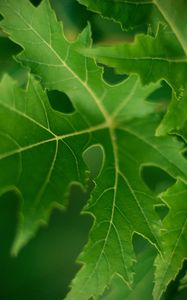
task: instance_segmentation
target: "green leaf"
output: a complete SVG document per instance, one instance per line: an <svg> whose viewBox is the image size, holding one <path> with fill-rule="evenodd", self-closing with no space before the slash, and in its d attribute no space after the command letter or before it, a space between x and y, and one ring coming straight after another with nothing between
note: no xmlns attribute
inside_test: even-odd
<svg viewBox="0 0 187 300"><path fill-rule="evenodd" d="M104 156L102 169L95 181L95 187L90 200L85 210L94 217L94 223L90 235L89 241L79 259L84 265L74 281L72 290L66 298L87 300L92 296L97 297L102 294L105 288L111 281L113 275L117 273L131 286L133 279L133 266L135 258L132 242L133 233L137 232L146 238L161 251L160 234L161 222L154 209L154 204L158 202L153 193L145 184L141 175L141 169L143 165L154 165L163 169L175 178L180 177L185 183L187 179L187 163L181 152L184 148L183 143L170 136L164 137L155 137L154 133L161 119L158 112L158 107L145 101L149 94L160 86L152 83L144 88L137 76L131 76L126 81L114 86L107 85L102 79L102 71L92 59L86 58L75 50L91 45L89 27L84 31L75 42L71 43L66 40L63 34L61 23L57 22L55 14L51 9L48 1L44 1L36 8L31 5L29 1L19 0L19 7L14 0L0 0L0 11L4 18L2 26L14 41L21 45L24 50L19 57L20 61L31 68L31 71L39 76L44 87L51 90L58 90L66 93L72 102L75 109L75 113L68 115L55 112L50 107L45 93L38 82L31 77L30 82L26 91L20 89L6 76L0 87L1 99L0 103L1 153L1 192L14 187L18 191L21 200L20 209L22 216L17 237L13 249L17 250L31 237L40 222L46 221L50 209L54 202L64 204L68 188L74 180L84 184L86 167L83 161L82 156L88 147L99 144Z"/></svg>
<svg viewBox="0 0 187 300"><path fill-rule="evenodd" d="M84 168L84 164L82 160L82 151L87 143L87 138L82 138L76 150L81 151L75 155L73 145L69 145L68 139L73 136L84 134L92 131L91 127L87 130L87 123L76 114L68 117L64 116L52 110L49 105L47 97L40 85L31 76L26 91L19 89L13 80L5 76L0 85L0 91L1 95L0 102L0 139L1 143L0 158L0 166L1 170L0 179L0 192L1 194L6 190L14 188L20 196L21 218L17 235L13 248L14 253L32 236L40 222L46 221L51 207L56 202L63 204L64 200L69 184L73 181L80 181L84 182L85 175Z"/></svg>
<svg viewBox="0 0 187 300"><path fill-rule="evenodd" d="M169 212L165 218L163 224L162 237L163 249L164 249L162 257L160 256L157 257L155 263L156 267L155 282L154 292L153 290L154 299L159 299L171 280L175 279L178 272L182 266L183 260L187 258L186 252L187 236L187 203L186 199L187 195L187 188L186 184L178 180L176 184L163 194L162 199L167 204L169 208Z"/></svg>
<svg viewBox="0 0 187 300"><path fill-rule="evenodd" d="M163 18L163 19L168 25L178 41L186 55L187 55L187 30L185 26L184 25L184 20L186 20L187 16L187 2L183 0L179 0L177 3L175 0L164 0L166 1L158 0L153 0L153 3L161 14ZM175 12L175 13L172 12L176 11Z"/></svg>
<svg viewBox="0 0 187 300"><path fill-rule="evenodd" d="M120 22L127 29L132 26L143 24L156 24L161 23L166 25L161 25L155 37L141 34L136 36L134 42L130 44L122 44L109 47L99 47L92 50L86 51L88 55L94 56L100 62L114 67L118 73L135 73L139 74L142 80L143 84L156 81L163 78L170 84L175 92L172 103L161 125L157 131L157 135L163 135L173 130L175 131L183 128L186 121L186 100L187 76L186 72L187 52L187 31L183 23L187 18L187 3L181 0L177 2L172 0L162 1L158 0L152 1L119 1L112 0L113 4L113 9L108 5L108 1L104 1L80 0L84 4L90 9L98 12L107 17L111 17Z"/></svg>
<svg viewBox="0 0 187 300"><path fill-rule="evenodd" d="M174 94L172 95L172 99L167 111L161 123L157 129L156 132L157 135L165 135L169 132L172 132L182 137L187 140L187 134L186 130L187 128L186 124L187 120L187 100L186 102L187 96L187 85L184 90L182 99L178 100Z"/></svg>
<svg viewBox="0 0 187 300"><path fill-rule="evenodd" d="M101 274L102 282L98 288L95 283L89 287L95 289L99 295L116 270L128 281L132 281L131 267L134 256L131 241L134 230L140 232L153 242L159 244L157 240L159 221L153 209L154 198L143 183L139 173L140 164L148 161L144 154L150 147L152 159L147 159L171 167L171 173L182 173L183 159L179 157L180 171L171 164L155 148L154 142L150 143L150 128L146 134L147 142L138 132L139 120L135 121L136 115L133 102L139 100L141 90L141 86L136 77L129 78L126 82L117 87L121 94L120 87L135 85L138 97L132 92L132 103L127 104L128 97L122 99L127 106L127 110L132 111L132 122L127 118L126 128L120 122L122 115L118 114L119 120L119 128L113 129L112 124L102 123L90 127L79 112L69 116L63 115L53 111L48 104L47 98L40 85L31 77L26 91L20 90L9 77L5 77L0 85L1 97L0 107L1 149L1 154L0 158L2 171L0 175L1 193L14 188L20 196L21 201L20 208L21 218L13 250L17 251L34 233L39 223L47 220L51 206L57 203L63 204L65 194L69 185L73 181L80 181L84 183L85 168L82 157L82 153L90 145L98 143L103 146L105 153L105 160L102 172L97 180L97 186L87 209L96 216L97 220L93 228L90 242L84 254L84 259L87 263L86 273L90 271L92 275L92 280L97 280L96 271L102 269L106 273L108 269L105 260L105 251L111 265L115 255L114 248L120 247L121 254L106 278ZM170 139L171 144L177 148L171 151L173 156L180 145ZM142 147L142 153L136 154L136 146ZM152 87L143 91L143 97L154 88ZM158 120L152 117L153 127L157 124ZM87 297L92 292L88 289L83 297ZM121 104L116 109L122 112L124 108ZM156 144L162 143L161 139L155 138ZM123 231L128 233L124 241L123 237ZM145 132L147 123L144 119ZM127 199L124 207L123 198ZM125 146L127 139L130 145ZM163 147L167 147L167 143L163 143ZM126 151L126 158L122 157ZM124 176L130 172L128 178Z"/></svg>
<svg viewBox="0 0 187 300"><path fill-rule="evenodd" d="M144 24L145 25L154 25L153 29L158 22L166 23L174 34L176 38L186 54L187 54L187 30L184 25L184 21L187 17L187 2L182 0L177 1L173 0L164 0L166 1L158 0L138 0L130 0L132 1L122 0L118 1L114 0L110 0L110 5L108 4L108 0L98 1L100 0L79 0L79 2L85 5L90 9L97 12L101 13L103 16L112 18L121 23L125 29L128 29L135 26Z"/></svg>
<svg viewBox="0 0 187 300"><path fill-rule="evenodd" d="M142 0L138 1L128 1L124 0L120 1L112 0L110 2L110 6L108 0L101 0L103 1L95 0L96 1L90 0L77 0L82 4L86 5L89 10L96 12L100 14L105 17L110 18L118 22L120 22L125 30L128 30L135 27L143 25L147 27L147 24L152 24L153 28L157 25L153 23L152 15L154 14L156 20L159 20L159 13L152 4L152 0L147 0L146 2ZM112 10L111 8L112 5ZM124 13L125 10L125 15Z"/></svg>
<svg viewBox="0 0 187 300"><path fill-rule="evenodd" d="M154 251L150 249L145 249L142 253L138 255L138 260L137 264L135 268L135 275L133 288L131 291L122 279L117 276L113 278L111 288L110 286L108 290L106 290L104 295L102 296L100 300L115 300L113 299L122 300L134 300L139 298L146 299L152 299L153 279L153 261L155 257L155 255Z"/></svg>
<svg viewBox="0 0 187 300"><path fill-rule="evenodd" d="M155 37L142 34L137 35L134 42L110 46L103 46L92 48L94 49L82 50L87 54L93 56L101 63L114 67L118 73L136 73L140 75L143 84L147 84L151 82L155 82L163 78L172 86L176 94L177 98L182 98L184 90L186 86L187 68L187 58L185 53L179 44L172 32L162 26L161 25Z"/></svg>

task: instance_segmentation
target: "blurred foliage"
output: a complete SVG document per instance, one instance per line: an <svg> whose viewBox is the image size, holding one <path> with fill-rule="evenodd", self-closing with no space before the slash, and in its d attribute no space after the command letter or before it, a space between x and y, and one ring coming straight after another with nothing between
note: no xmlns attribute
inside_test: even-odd
<svg viewBox="0 0 187 300"><path fill-rule="evenodd" d="M17 257L11 257L10 252L11 243L14 237L17 220L17 215L19 203L14 192L5 193L0 200L0 283L0 294L3 300L18 300L32 299L39 300L44 299L48 300L57 299L62 299L68 291L68 286L71 280L80 267L75 261L84 244L87 242L88 233L92 223L92 218L87 215L80 215L80 211L85 203L87 196L82 192L78 186L74 186L71 191L70 202L67 211L62 211L58 209L53 210L48 226L42 226L35 237L24 247Z"/></svg>
<svg viewBox="0 0 187 300"><path fill-rule="evenodd" d="M27 80L27 70L17 63L14 58L16 54L17 54L21 51L21 47L20 47L16 44L10 41L6 36L0 35L0 78L2 77L4 73L8 73L10 75L15 79L19 81L20 85L24 85Z"/></svg>

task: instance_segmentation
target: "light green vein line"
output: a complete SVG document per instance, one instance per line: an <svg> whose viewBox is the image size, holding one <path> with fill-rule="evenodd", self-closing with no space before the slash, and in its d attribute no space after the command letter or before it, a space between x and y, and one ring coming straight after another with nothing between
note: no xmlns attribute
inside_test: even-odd
<svg viewBox="0 0 187 300"><path fill-rule="evenodd" d="M73 132L71 133L58 136L52 137L52 138L37 142L38 143L31 144L24 147L18 148L9 152L4 153L0 155L0 160L16 154L20 153L47 143L56 141L64 139L71 137L72 137L84 134L88 134L92 132L94 132L98 130L106 129L107 128L106 123L103 123L99 125L94 127L90 127L89 129L84 129L80 131Z"/></svg>
<svg viewBox="0 0 187 300"><path fill-rule="evenodd" d="M58 140L56 140L56 145L53 159L52 160L50 168L45 179L43 184L40 189L40 190L37 195L33 205L35 206L33 207L36 207L40 201L42 196L44 193L46 189L52 175L53 169L54 171L55 163L57 158L58 150Z"/></svg>
<svg viewBox="0 0 187 300"><path fill-rule="evenodd" d="M115 118L126 106L131 101L134 94L136 90L138 83L138 79L137 79L132 89L131 88L131 92L128 95L121 103L112 114L112 118Z"/></svg>
<svg viewBox="0 0 187 300"><path fill-rule="evenodd" d="M164 18L169 25L183 49L186 55L187 55L187 42L181 34L176 25L173 21L173 16L170 16L167 12L163 7L161 1L155 0L153 0L153 2ZM164 3L164 0L163 1Z"/></svg>
<svg viewBox="0 0 187 300"><path fill-rule="evenodd" d="M50 50L56 57L59 61L68 71L70 73L74 76L88 92L96 104L106 121L110 121L110 117L108 113L104 108L101 103L99 98L87 84L87 83L80 78L67 64L60 56L52 46L35 30L33 26L26 21L23 15L21 15L19 11L14 10L15 14L22 19L22 20L35 34Z"/></svg>
<svg viewBox="0 0 187 300"><path fill-rule="evenodd" d="M0 105L9 110L27 119L39 127L50 133L51 135L55 136L55 134L48 128L44 126L40 123L38 122L34 119L28 115L20 111L13 107L11 107L2 102L0 102Z"/></svg>
<svg viewBox="0 0 187 300"><path fill-rule="evenodd" d="M149 221L144 211L141 206L139 201L135 193L135 192L131 186L129 182L125 176L120 170L119 173L124 181L128 187L132 196L136 203L143 217L143 218L145 221L147 225L150 230L150 231L157 242L159 246L159 240L158 242L156 235L155 237L155 233L154 233Z"/></svg>
<svg viewBox="0 0 187 300"><path fill-rule="evenodd" d="M163 273L162 274L162 278L161 276L162 280L160 286L160 292L159 294L161 295L163 287L162 289L163 284L164 286L164 281L166 277L173 258L176 252L176 250L180 242L181 237L182 237L187 226L187 219L186 219L183 225L180 233L176 241L175 247L174 247L172 252L170 256L169 255L169 259L167 254L166 260L163 261L166 263L166 267ZM163 260L163 257L162 258Z"/></svg>

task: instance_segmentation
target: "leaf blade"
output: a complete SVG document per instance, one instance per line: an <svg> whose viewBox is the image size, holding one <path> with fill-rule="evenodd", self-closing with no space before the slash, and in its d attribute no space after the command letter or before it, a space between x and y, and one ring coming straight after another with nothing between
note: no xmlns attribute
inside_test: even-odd
<svg viewBox="0 0 187 300"><path fill-rule="evenodd" d="M170 210L168 214L164 220L164 225L162 234L162 238L164 246L163 258L157 256L155 263L156 268L155 279L155 286L153 292L154 299L159 299L165 290L171 280L175 279L176 276L182 266L184 259L186 259L186 242L187 220L186 193L187 193L186 185L178 179L178 182L166 192L164 193L162 197L165 202L169 206ZM175 220L175 222L172 221Z"/></svg>

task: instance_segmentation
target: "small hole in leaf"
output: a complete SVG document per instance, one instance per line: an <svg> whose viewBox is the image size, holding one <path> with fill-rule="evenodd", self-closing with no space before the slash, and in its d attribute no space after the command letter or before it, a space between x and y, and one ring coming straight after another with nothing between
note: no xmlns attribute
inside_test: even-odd
<svg viewBox="0 0 187 300"><path fill-rule="evenodd" d="M103 67L104 69L103 76L103 80L104 78L105 82L111 85L114 85L119 83L123 81L128 78L128 75L124 74L123 75L115 73L115 69L104 65Z"/></svg>
<svg viewBox="0 0 187 300"><path fill-rule="evenodd" d="M149 188L151 190L155 193L158 194L162 192L175 183L175 180L166 172L162 169L158 167L149 165L151 166L143 166L141 170L141 174L143 179L145 183Z"/></svg>
<svg viewBox="0 0 187 300"><path fill-rule="evenodd" d="M104 152L103 148L99 145L93 145L89 147L84 151L83 156L84 161L88 167L88 168L90 172L90 176L92 179L97 177L100 173L102 169L104 161Z"/></svg>
<svg viewBox="0 0 187 300"><path fill-rule="evenodd" d="M35 7L39 6L39 4L40 4L42 0L29 0Z"/></svg>
<svg viewBox="0 0 187 300"><path fill-rule="evenodd" d="M161 87L157 89L153 92L147 97L147 101L152 102L162 102L169 103L171 99L172 94L172 90L170 86L166 83L167 82L163 80L161 83Z"/></svg>
<svg viewBox="0 0 187 300"><path fill-rule="evenodd" d="M68 96L64 93L56 90L51 90L53 91L47 91L48 98L52 108L57 111L64 113L73 113L75 110L71 102L71 101Z"/></svg>

